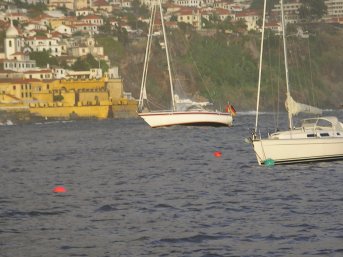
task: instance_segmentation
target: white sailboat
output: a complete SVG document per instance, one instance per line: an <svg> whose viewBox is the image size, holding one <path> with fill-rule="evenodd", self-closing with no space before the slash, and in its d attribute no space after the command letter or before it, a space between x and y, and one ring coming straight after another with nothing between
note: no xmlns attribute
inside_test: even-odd
<svg viewBox="0 0 343 257"><path fill-rule="evenodd" d="M160 0L158 5L152 5L149 29L145 57L138 108L138 115L146 121L152 128L179 125L188 125L199 126L203 125L208 126L231 126L233 121L233 117L235 114L234 108L230 105L227 112L207 110L202 104L194 105L193 107L186 110L180 110L177 106L180 101L174 92L174 82L171 73L171 68L166 35L163 16L163 12ZM159 8L160 12L161 22L164 41L164 46L166 54L169 75L169 79L171 98L171 110L167 110L151 111L147 108L146 104L148 101L146 89L147 74L151 48L154 24L157 8Z"/></svg>
<svg viewBox="0 0 343 257"><path fill-rule="evenodd" d="M257 133L258 129L259 109L261 82L262 56L263 51L264 31L266 8L266 0L264 2L263 22L261 46L260 64L257 100L257 107L255 129L250 141L253 146L258 162L261 165L298 163L316 161L326 161L343 159L343 123L339 121L336 117L322 117L318 116L314 118L303 119L299 127L293 127L293 117L301 112L309 113L317 115L321 115L322 111L318 108L295 102L291 96L289 84L287 56L285 29L285 22L283 4L283 0L280 0L283 34L284 58L287 90L286 101L286 107L288 114L289 126L289 130L276 132L268 135L268 137L264 139Z"/></svg>

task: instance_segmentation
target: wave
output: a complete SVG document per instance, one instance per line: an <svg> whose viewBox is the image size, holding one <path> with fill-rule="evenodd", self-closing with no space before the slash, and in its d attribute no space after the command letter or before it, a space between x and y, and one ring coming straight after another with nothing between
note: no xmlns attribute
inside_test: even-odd
<svg viewBox="0 0 343 257"><path fill-rule="evenodd" d="M15 125L11 120L7 120L3 122L0 122L0 126L10 126Z"/></svg>
<svg viewBox="0 0 343 257"><path fill-rule="evenodd" d="M58 120L54 121L49 121L43 122L39 122L33 123L36 125L48 125L52 124L67 123L75 122L72 120Z"/></svg>
<svg viewBox="0 0 343 257"><path fill-rule="evenodd" d="M250 110L252 111L245 111L237 112L237 116L242 116L246 115L247 116L252 115L256 115L256 111L254 110ZM259 112L260 115L269 115L274 114L274 112Z"/></svg>

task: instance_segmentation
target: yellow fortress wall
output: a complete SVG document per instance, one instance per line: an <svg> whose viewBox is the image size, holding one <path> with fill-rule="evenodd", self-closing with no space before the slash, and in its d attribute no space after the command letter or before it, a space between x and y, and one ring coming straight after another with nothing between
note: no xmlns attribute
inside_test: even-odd
<svg viewBox="0 0 343 257"><path fill-rule="evenodd" d="M42 81L35 79L21 79L4 81L0 81L0 107L7 109L12 106L22 106L22 108L28 108L31 114L47 118L75 118L79 117L84 118L97 118L102 119L110 117L137 117L137 101L128 99L124 97L122 79L111 79L103 78L101 79L69 80L48 80Z"/></svg>

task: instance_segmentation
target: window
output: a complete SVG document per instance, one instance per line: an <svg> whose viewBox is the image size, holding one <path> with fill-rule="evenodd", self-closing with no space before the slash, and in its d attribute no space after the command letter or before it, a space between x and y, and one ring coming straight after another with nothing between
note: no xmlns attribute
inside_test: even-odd
<svg viewBox="0 0 343 257"><path fill-rule="evenodd" d="M14 90L16 90L16 86L14 84L13 89Z"/></svg>
<svg viewBox="0 0 343 257"><path fill-rule="evenodd" d="M10 39L9 43L9 47L12 47L12 41Z"/></svg>
<svg viewBox="0 0 343 257"><path fill-rule="evenodd" d="M316 134L307 134L308 139L309 138L312 138L316 136Z"/></svg>

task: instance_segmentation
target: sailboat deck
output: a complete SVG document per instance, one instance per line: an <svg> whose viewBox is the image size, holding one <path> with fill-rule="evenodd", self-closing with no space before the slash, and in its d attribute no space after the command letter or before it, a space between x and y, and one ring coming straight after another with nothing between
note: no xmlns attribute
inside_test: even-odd
<svg viewBox="0 0 343 257"><path fill-rule="evenodd" d="M274 133L269 136L269 139L300 139L323 138L343 138L343 124L335 117L322 117L307 119L303 120L300 127L295 129L286 131L278 132Z"/></svg>

